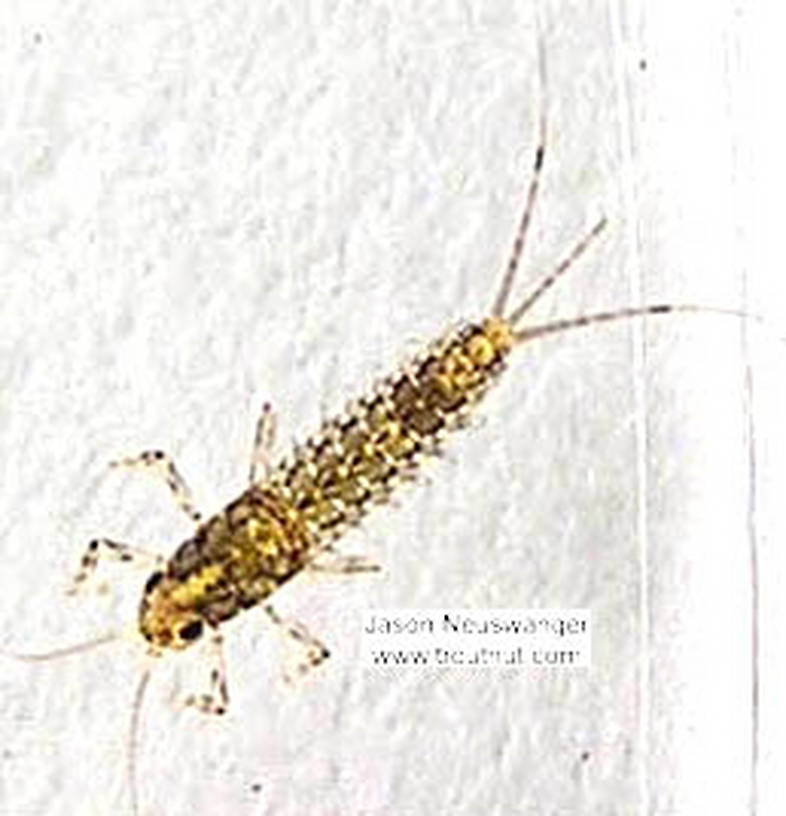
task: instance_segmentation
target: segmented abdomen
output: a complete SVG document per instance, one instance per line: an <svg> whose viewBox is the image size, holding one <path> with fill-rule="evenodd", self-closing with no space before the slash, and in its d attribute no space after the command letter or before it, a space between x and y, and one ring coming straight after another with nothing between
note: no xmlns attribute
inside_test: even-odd
<svg viewBox="0 0 786 816"><path fill-rule="evenodd" d="M433 452L446 432L460 425L469 407L478 401L501 369L514 340L507 322L492 317L480 324L469 325L440 340L412 364L383 382L372 395L356 401L344 416L324 424L322 430L278 465L264 485L253 485L225 509L201 524L194 536L179 547L163 571L156 572L148 582L140 608L140 630L151 643L170 648L182 648L201 631L201 620L214 626L263 600L299 571L350 523L360 517L372 501L386 500L397 477L414 471L422 455Z"/></svg>
<svg viewBox="0 0 786 816"><path fill-rule="evenodd" d="M346 523L351 523L366 511L370 502L386 500L398 477L412 474L423 455L434 451L446 432L460 426L470 406L477 402L500 371L513 342L510 327L502 319L490 318L481 323L468 325L435 342L429 350L397 374L386 379L372 394L353 403L344 416L325 423L320 431L278 466L271 477L271 484L280 491L320 543L339 534Z"/></svg>

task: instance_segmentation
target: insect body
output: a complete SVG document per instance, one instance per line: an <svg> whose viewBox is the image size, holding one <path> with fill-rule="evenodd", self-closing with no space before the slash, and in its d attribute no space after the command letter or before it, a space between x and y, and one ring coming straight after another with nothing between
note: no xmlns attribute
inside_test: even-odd
<svg viewBox="0 0 786 816"><path fill-rule="evenodd" d="M542 110L533 171L516 237L503 279L489 315L445 335L368 395L351 403L344 415L324 423L320 430L275 467L267 466L273 435L273 416L267 406L258 424L249 487L225 509L205 521L194 508L187 487L170 459L162 452L148 452L116 463L160 471L181 507L198 526L193 536L178 547L168 561L107 539L92 541L73 585L80 586L94 569L101 553L129 562L141 555L152 559L156 567L147 580L139 609L138 628L152 656L188 647L209 631L219 656L210 676L210 693L189 696L185 702L209 713L223 713L229 699L220 652L220 625L245 609L258 606L308 649L303 669L316 665L327 657L329 651L300 625L282 620L267 601L286 582L307 568L358 573L378 568L364 559L337 555L332 546L345 528L362 517L374 502L385 501L400 478L412 475L423 457L437 450L448 433L462 425L470 412L502 372L514 348L536 338L599 323L673 312L737 312L691 305L664 304L618 309L527 327L520 324L533 305L569 269L606 225L602 218L532 293L512 309L507 307L535 204L546 146L546 115ZM129 757L133 811L138 813L134 763L136 733L142 697L150 674L147 670L139 684L133 708ZM112 637L42 655L14 655L27 660L50 659L108 641Z"/></svg>
<svg viewBox="0 0 786 816"><path fill-rule="evenodd" d="M372 502L386 498L398 476L412 472L421 456L434 449L443 433L460 423L469 405L478 399L499 372L514 340L509 325L492 317L480 324L467 326L439 342L412 367L389 379L373 396L359 400L344 417L325 423L320 433L284 461L261 484L252 484L235 502L199 527L195 535L178 548L163 570L155 572L148 581L140 608L139 627L145 639L158 648L183 648L203 633L203 624L214 628L241 610L259 604L327 548L348 522L358 520Z"/></svg>
<svg viewBox="0 0 786 816"><path fill-rule="evenodd" d="M351 403L344 415L324 423L321 430L270 471L266 466L259 477L253 466L250 487L222 511L205 522L147 582L139 613L139 629L156 654L165 649L182 649L239 612L264 602L284 583L303 570L314 566L322 554L333 554L332 545L348 525L359 520L372 504L386 500L400 477L411 476L424 456L436 451L447 434L463 425L470 411L505 368L506 361L514 347L534 337L600 322L674 311L707 311L702 307L686 305L658 305L605 312L523 329L517 327L522 314L563 274L605 225L602 219L559 266L506 318L502 314L529 220L542 154L539 150L535 178L503 286L492 315L476 323L469 323L436 341L412 363L388 378L370 395ZM133 465L161 461L173 476L170 485L186 507L189 503L176 471L163 454L146 453L124 463ZM375 569L374 564L338 557L337 570L347 572ZM257 434L258 443L271 435L265 430L271 416L264 412ZM267 452L258 448L254 458L266 461ZM327 650L311 638L302 637L327 655Z"/></svg>
<svg viewBox="0 0 786 816"><path fill-rule="evenodd" d="M303 568L311 550L311 536L298 516L273 489L253 486L223 511L200 526L195 535L179 547L164 569L154 572L147 582L139 613L139 630L152 647L181 649L201 636L205 624L213 627L267 598L279 585Z"/></svg>

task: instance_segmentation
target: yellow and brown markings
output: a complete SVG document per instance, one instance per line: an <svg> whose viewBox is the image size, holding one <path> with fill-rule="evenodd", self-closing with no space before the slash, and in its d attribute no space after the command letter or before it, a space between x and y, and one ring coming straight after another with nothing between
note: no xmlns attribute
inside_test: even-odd
<svg viewBox="0 0 786 816"><path fill-rule="evenodd" d="M280 487L304 522L318 536L359 518L373 501L384 500L394 487L396 477L410 474L417 466L421 455L434 450L445 432L459 426L467 408L477 401L501 370L505 358L512 347L512 333L501 319L490 318L482 323L468 326L438 341L423 355L396 375L387 379L374 393L353 403L346 416L325 423L321 431L274 470L270 482Z"/></svg>
<svg viewBox="0 0 786 816"><path fill-rule="evenodd" d="M462 426L467 416L502 371L511 349L534 339L584 327L645 316L695 312L740 313L686 304L659 304L618 309L522 327L522 322L536 302L572 267L607 224L602 217L530 294L509 310L508 303L534 211L546 148L546 113L542 107L532 175L507 266L488 317L438 339L409 365L382 382L371 394L355 401L344 415L324 423L321 429L274 468L269 467L275 421L267 404L257 424L248 488L222 511L207 520L196 510L188 487L171 459L161 451L146 451L137 456L118 460L114 465L144 468L163 476L180 509L197 525L194 535L179 546L169 560L109 539L96 539L89 544L73 583L74 590L84 585L103 555L122 561L149 560L156 566L146 583L139 609L138 626L152 656L190 646L208 629L216 653L208 693L188 696L185 703L216 715L226 711L228 696L221 650L220 623L256 605L307 649L301 670L317 665L328 656L328 650L300 624L285 621L266 600L284 583L326 555L333 557L333 566L319 565L325 571L352 573L370 571L377 567L356 556L342 556L332 550L332 542L376 502L386 501L399 478L412 475L424 455L436 452L447 433ZM134 752L139 713L150 670L145 672L136 690L131 724L129 773L134 814L138 813ZM45 654L13 656L27 660L44 660L73 653L116 638L112 636ZM543 51L539 53L540 81L545 82Z"/></svg>
<svg viewBox="0 0 786 816"><path fill-rule="evenodd" d="M147 583L140 607L140 631L152 645L162 648L183 648L203 633L196 620L214 627L241 611L262 602L284 582L304 566L309 553L313 551L312 537L287 501L270 488L265 489L252 486L224 510L200 525L195 534L178 548L163 569L153 574Z"/></svg>
<svg viewBox="0 0 786 816"><path fill-rule="evenodd" d="M200 525L194 536L181 545L163 568L150 577L140 607L140 631L155 648L182 649L202 634L204 624L212 627L261 602L322 552L347 524L357 521L374 501L385 501L395 485L396 477L413 473L422 455L435 449L446 431L459 426L466 409L478 400L499 372L512 345L511 332L501 319L490 318L482 323L467 326L436 342L422 357L383 383L374 394L356 401L346 417L325 423L321 431L277 466L262 485L253 485L221 512ZM160 457L147 457L143 461L160 464Z"/></svg>

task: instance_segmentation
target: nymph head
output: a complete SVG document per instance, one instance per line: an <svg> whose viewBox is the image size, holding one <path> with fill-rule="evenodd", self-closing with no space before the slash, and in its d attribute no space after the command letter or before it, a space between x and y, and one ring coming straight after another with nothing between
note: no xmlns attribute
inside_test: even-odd
<svg viewBox="0 0 786 816"><path fill-rule="evenodd" d="M204 632L206 623L196 607L193 588L188 581L184 582L167 575L164 570L156 570L149 578L146 584L139 610L139 629L144 638L156 649L167 649L182 650L198 640Z"/></svg>

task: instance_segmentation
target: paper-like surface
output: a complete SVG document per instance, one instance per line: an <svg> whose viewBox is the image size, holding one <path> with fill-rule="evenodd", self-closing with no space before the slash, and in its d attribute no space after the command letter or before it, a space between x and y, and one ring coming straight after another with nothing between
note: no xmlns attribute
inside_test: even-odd
<svg viewBox="0 0 786 816"><path fill-rule="evenodd" d="M35 652L72 644L133 622L145 571L107 563L101 573L117 596L68 599L62 593L88 539L102 534L168 555L191 531L161 486L141 475L105 471L108 460L155 447L171 452L205 512L216 511L244 488L254 422L264 399L278 411L280 453L459 319L482 316L491 304L518 217L535 147L538 100L534 3L73 3L33 3L2 12L0 230L0 542L2 649ZM779 662L783 525L777 501L784 471L781 422L783 348L773 331L729 317L687 316L614 324L549 338L517 351L505 376L443 459L341 543L382 563L381 575L297 580L272 600L331 646L332 659L292 690L280 681L288 650L260 612L248 611L224 627L231 711L220 721L176 711L172 698L208 685L207 653L175 656L156 667L142 714L137 751L140 815L527 814L668 814L778 812L782 668ZM611 226L558 288L537 306L534 322L649 302L685 302L761 312L777 327L782 262L760 257L762 221L751 222L759 160L747 123L758 29L730 3L701 4L695 16L615 2L540 3L548 68L549 140L540 198L516 297L556 264L602 214ZM0 681L0 814L128 813L128 721L142 660L127 642L61 660L30 665L4 660ZM365 673L353 658L363 614L370 607L590 608L594 624L593 669L583 672ZM760 726L754 741L752 638L755 559L759 570Z"/></svg>

